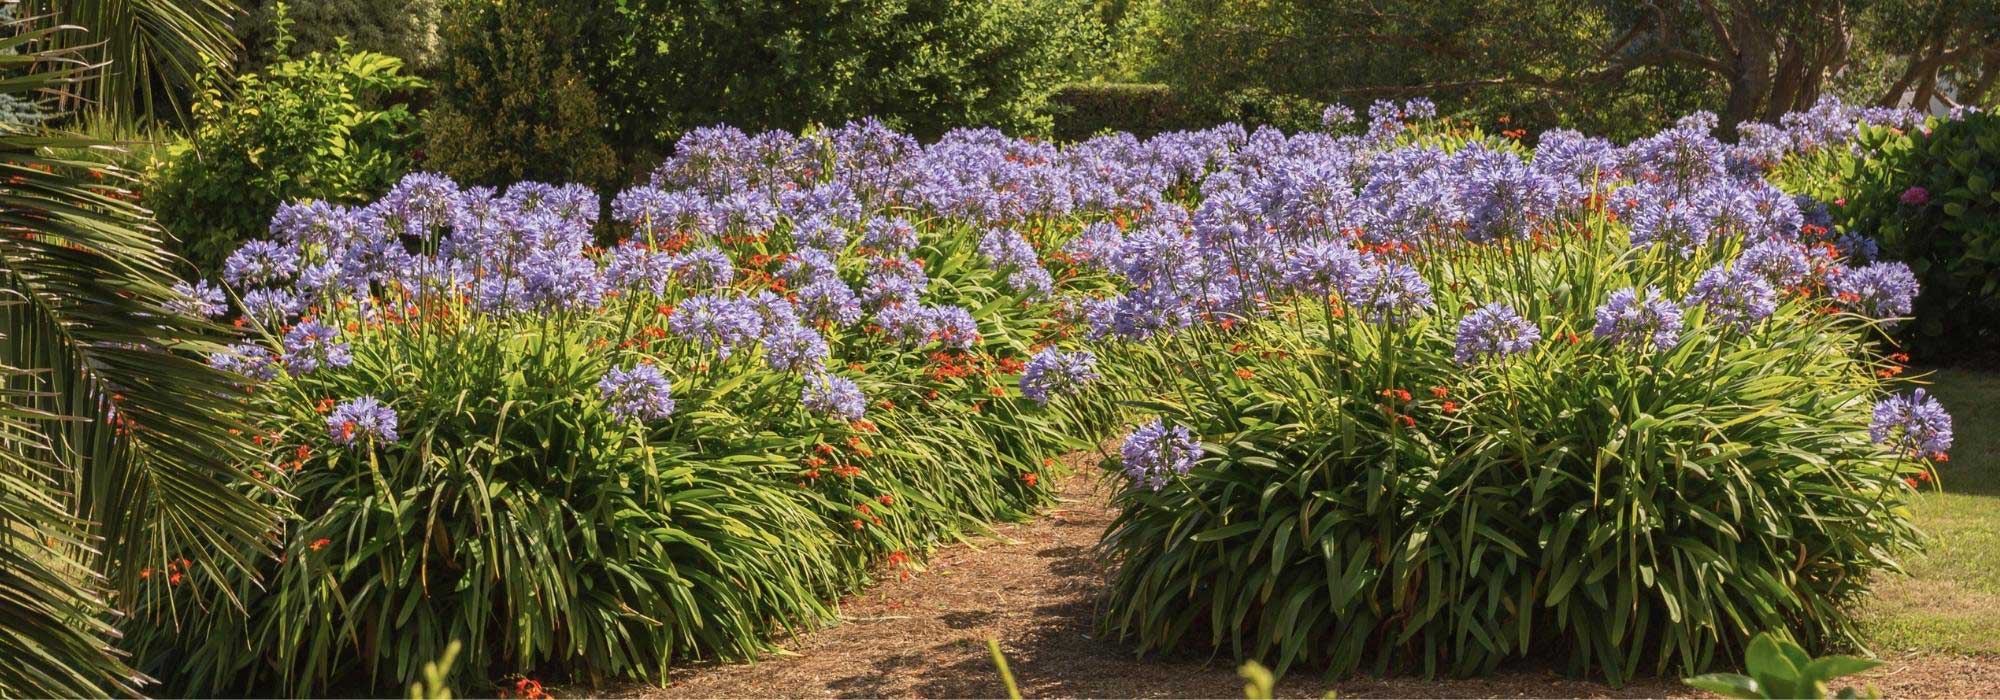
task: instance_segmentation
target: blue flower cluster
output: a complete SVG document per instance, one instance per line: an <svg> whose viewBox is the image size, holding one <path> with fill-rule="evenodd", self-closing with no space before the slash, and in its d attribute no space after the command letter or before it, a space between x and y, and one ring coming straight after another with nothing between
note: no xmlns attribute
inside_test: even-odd
<svg viewBox="0 0 2000 700"><path fill-rule="evenodd" d="M330 436L335 443L351 447L368 442L393 442L397 440L398 417L395 411L372 396L361 396L339 404L327 415L326 424Z"/></svg>
<svg viewBox="0 0 2000 700"><path fill-rule="evenodd" d="M1538 328L1510 307L1496 302L1477 309L1462 319L1457 330L1454 360L1462 364L1474 364L1487 357L1504 357L1529 350L1542 338Z"/></svg>
<svg viewBox="0 0 2000 700"><path fill-rule="evenodd" d="M648 364L640 364L628 369L612 366L600 380L597 386L608 411L620 419L639 421L663 420L675 411L675 403L671 396L671 383L656 366Z"/></svg>
<svg viewBox="0 0 2000 700"><path fill-rule="evenodd" d="M1096 369L1096 357L1087 351L1067 352L1054 348L1048 348L1036 353L1027 363L1018 384L1023 395L1038 404L1045 406L1056 397L1076 394L1100 377Z"/></svg>
<svg viewBox="0 0 2000 700"><path fill-rule="evenodd" d="M1661 298L1659 290L1651 288L1643 299L1635 289L1627 288L1612 293L1607 302L1596 309L1593 335L1616 344L1659 350L1671 349L1679 344L1683 330L1683 310L1672 301Z"/></svg>
<svg viewBox="0 0 2000 700"><path fill-rule="evenodd" d="M1156 419L1138 427L1126 436L1120 450L1120 459L1124 472L1135 486L1157 491L1173 478L1188 473L1199 459L1202 453L1201 444L1185 426L1169 426L1163 420Z"/></svg>
<svg viewBox="0 0 2000 700"><path fill-rule="evenodd" d="M1908 454L1931 456L1948 453L1953 443L1952 419L1939 402L1920 388L1907 395L1895 395L1875 403L1869 431L1872 440Z"/></svg>

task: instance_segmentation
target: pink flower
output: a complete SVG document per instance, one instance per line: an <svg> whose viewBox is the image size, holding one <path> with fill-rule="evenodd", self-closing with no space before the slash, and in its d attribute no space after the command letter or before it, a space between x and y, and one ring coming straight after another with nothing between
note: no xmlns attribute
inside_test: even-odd
<svg viewBox="0 0 2000 700"><path fill-rule="evenodd" d="M1912 186L1903 192L1899 199L1902 204L1913 206L1921 206L1928 202L1930 196L1927 190L1919 186Z"/></svg>

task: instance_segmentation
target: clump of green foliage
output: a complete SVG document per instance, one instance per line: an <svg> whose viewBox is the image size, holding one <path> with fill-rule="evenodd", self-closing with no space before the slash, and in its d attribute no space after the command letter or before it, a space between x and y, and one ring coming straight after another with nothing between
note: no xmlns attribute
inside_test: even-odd
<svg viewBox="0 0 2000 700"><path fill-rule="evenodd" d="M624 161L606 140L612 117L589 79L590 66L582 57L583 14L564 7L532 2L464 2L455 6L445 29L436 103L424 118L423 166L467 183L497 185L524 179L608 187L625 177Z"/></svg>
<svg viewBox="0 0 2000 700"><path fill-rule="evenodd" d="M1193 436L1185 474L1124 490L1102 548L1117 564L1100 623L1106 633L1151 653L1207 644L1239 659L1266 659L1279 674L1298 665L1332 673L1483 674L1509 660L1547 653L1617 682L1643 672L1703 669L1744 652L1755 630L1781 628L1814 645L1840 645L1858 639L1850 604L1918 537L1901 506L1921 465L1869 441L1870 397L1885 392L1873 321L1841 312L1829 298L1787 294L1756 327L1733 327L1692 306L1676 320L1676 343L1647 351L1600 338L1613 289L1653 290L1664 298L1685 298L1699 271L1729 264L1747 243L1720 240L1687 255L1632 244L1625 225L1599 207L1584 207L1545 223L1544 233L1491 247L1449 240L1397 259L1426 280L1437 311L1396 321L1369 320L1369 307L1322 295L1267 301L1256 312L1107 355L1106 367L1168 428ZM1475 362L1454 355L1466 328L1455 318L1498 299L1514 305L1542 339L1515 356ZM1106 464L1146 474L1167 440L1149 426L1140 448Z"/></svg>
<svg viewBox="0 0 2000 700"><path fill-rule="evenodd" d="M295 52L332 52L344 45L351 49L389 55L402 59L412 72L424 75L437 58L444 0L310 0L305 2L274 0L244 0L243 11L235 20L235 33L246 48L238 62L240 71L253 72L288 58L284 53L271 50L272 40L282 32L290 37Z"/></svg>
<svg viewBox="0 0 2000 700"><path fill-rule="evenodd" d="M214 75L193 106L195 127L185 140L169 145L146 179L142 201L154 211L162 226L180 241L182 255L198 269L211 272L243 241L261 234L281 202L303 199L357 201L386 190L410 167L408 149L417 121L400 99L426 83L402 72L402 60L386 55L343 50L310 54L270 66L264 73L239 76L233 86L226 86Z"/></svg>
<svg viewBox="0 0 2000 700"><path fill-rule="evenodd" d="M1854 149L1829 149L1786 166L1779 174L1794 189L1841 205L1830 209L1838 228L1875 241L1881 258L1906 262L1922 284L1914 303L1914 320L1901 333L1915 353L1937 359L1954 359L1989 351L2000 338L2000 188L2000 116L1972 112L1961 119L1936 119L1918 129L1905 130L1884 126L1862 126Z"/></svg>
<svg viewBox="0 0 2000 700"><path fill-rule="evenodd" d="M523 178L606 185L635 174L632 164L654 162L683 132L723 122L752 130L797 129L867 117L924 138L963 126L988 126L1019 133L1047 133L1051 125L1047 98L1060 84L1087 75L1106 49L1104 26L1084 0L1007 0L975 3L952 0L874 0L796 4L714 3L679 0L557 2L553 0L464 0L450 7L442 41L439 103L427 120L426 165L468 182L496 184Z"/></svg>
<svg viewBox="0 0 2000 700"><path fill-rule="evenodd" d="M1688 685L1729 698L1760 700L1772 698L1793 698L1818 700L1829 697L1829 683L1835 678L1862 672L1881 664L1877 661L1837 655L1814 658L1793 641L1766 632L1753 639L1745 654L1746 674L1712 673L1685 679ZM1833 698L1876 698L1874 690L1861 691L1844 686Z"/></svg>

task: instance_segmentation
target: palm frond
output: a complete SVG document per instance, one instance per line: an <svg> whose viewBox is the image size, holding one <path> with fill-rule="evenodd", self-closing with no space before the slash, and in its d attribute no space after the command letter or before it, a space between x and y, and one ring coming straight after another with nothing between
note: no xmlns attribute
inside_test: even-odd
<svg viewBox="0 0 2000 700"><path fill-rule="evenodd" d="M86 59L109 67L64 90L60 106L64 111L79 111L115 124L130 124L142 119L184 113L203 72L212 66L226 69L239 46L230 30L229 21L240 10L233 0L25 0L19 16L40 18L40 22L85 28L86 32L62 32L45 49L79 49Z"/></svg>
<svg viewBox="0 0 2000 700"><path fill-rule="evenodd" d="M240 471L247 450L243 392L198 358L224 336L215 324L172 314L174 262L144 210L130 203L117 171L48 154L107 146L90 138L18 124L0 124L0 369L0 457L0 581L0 650L10 661L0 672L0 696L68 696L134 692L139 681L112 650L111 613L141 593L143 573L175 558L188 557L187 575L200 575L237 562L269 537L276 517L231 483L258 483ZM32 67L0 84L8 95L46 93L79 79L87 67L74 60L28 54L0 59Z"/></svg>

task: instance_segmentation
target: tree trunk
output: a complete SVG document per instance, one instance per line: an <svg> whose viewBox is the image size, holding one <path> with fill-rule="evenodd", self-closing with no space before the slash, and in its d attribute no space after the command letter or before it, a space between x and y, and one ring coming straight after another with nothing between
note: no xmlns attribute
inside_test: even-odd
<svg viewBox="0 0 2000 700"><path fill-rule="evenodd" d="M1733 129L1735 125L1757 117L1759 109L1770 95L1772 83L1772 63L1776 40L1775 33L1744 11L1740 10L1731 14L1730 29L1736 50L1728 62L1729 72L1729 95L1720 119L1723 129Z"/></svg>

